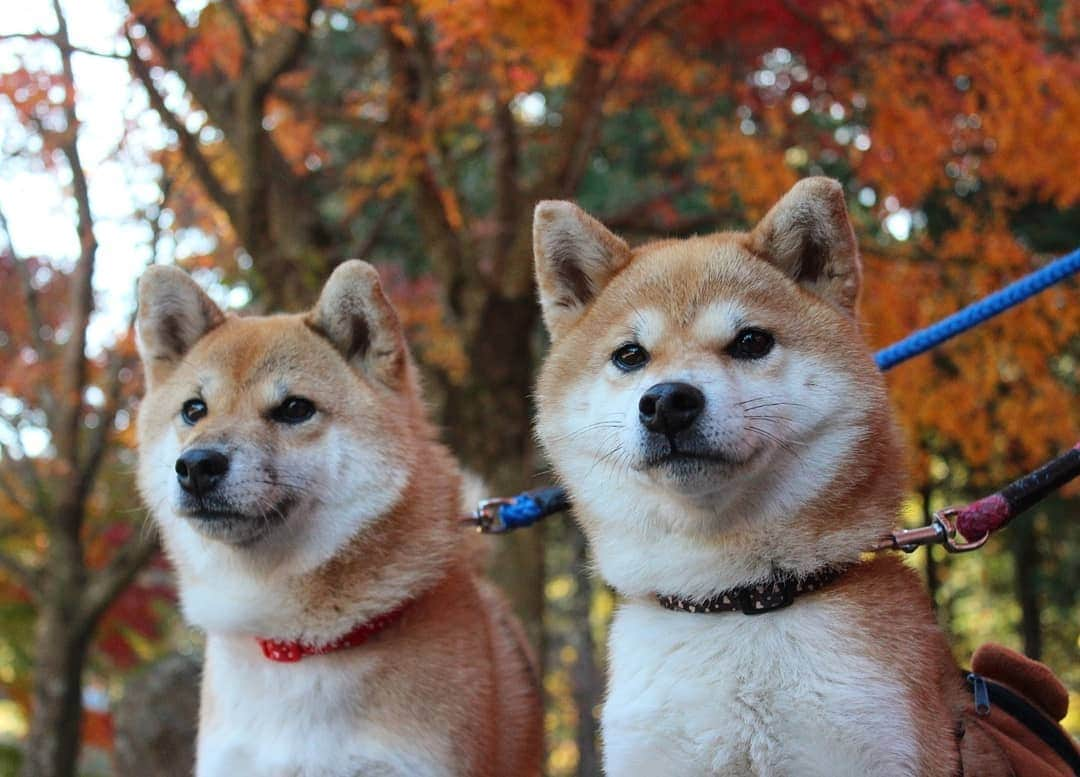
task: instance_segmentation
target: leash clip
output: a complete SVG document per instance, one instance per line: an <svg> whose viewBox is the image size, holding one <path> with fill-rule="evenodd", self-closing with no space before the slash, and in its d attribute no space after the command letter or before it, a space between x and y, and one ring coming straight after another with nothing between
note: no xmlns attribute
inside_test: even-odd
<svg viewBox="0 0 1080 777"><path fill-rule="evenodd" d="M475 510L470 514L461 519L461 523L475 527L478 532L488 534L501 534L509 530L501 515L501 511L504 506L511 504L514 500L509 498L501 497L485 499L479 502Z"/></svg>
<svg viewBox="0 0 1080 777"><path fill-rule="evenodd" d="M943 544L949 553L961 553L975 550L983 546L989 538L989 532L977 540L957 542L959 536L954 519L961 509L956 507L949 507L934 513L933 519L930 525L912 529L897 530L882 538L875 549L879 550L900 550L910 554L921 546Z"/></svg>
<svg viewBox="0 0 1080 777"><path fill-rule="evenodd" d="M954 518L960 513L961 509L956 507L948 507L935 513L933 524L942 528L943 536L941 541L949 553L962 553L972 551L980 548L989 540L990 532L984 534L976 540L957 542L959 535Z"/></svg>
<svg viewBox="0 0 1080 777"><path fill-rule="evenodd" d="M940 544L946 541L947 529L938 522L936 515L934 520L930 525L912 529L899 529L894 531L880 540L875 550L900 550L910 554L920 547L927 545Z"/></svg>

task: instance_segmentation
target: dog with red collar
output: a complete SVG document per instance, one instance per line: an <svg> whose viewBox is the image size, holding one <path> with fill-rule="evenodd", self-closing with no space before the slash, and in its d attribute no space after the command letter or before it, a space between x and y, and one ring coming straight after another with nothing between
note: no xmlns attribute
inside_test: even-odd
<svg viewBox="0 0 1080 777"><path fill-rule="evenodd" d="M206 633L196 770L198 777L272 776L277 777L496 777L539 774L542 736L538 684L521 631L503 599L475 573L475 558L456 522L462 477L427 417L400 323L371 266L353 261L336 268L314 309L302 314L243 318L224 314L188 275L176 268L154 267L139 282L138 342L148 386L139 414L139 484L177 573L185 618ZM514 732L514 737L490 736L493 721Z"/></svg>

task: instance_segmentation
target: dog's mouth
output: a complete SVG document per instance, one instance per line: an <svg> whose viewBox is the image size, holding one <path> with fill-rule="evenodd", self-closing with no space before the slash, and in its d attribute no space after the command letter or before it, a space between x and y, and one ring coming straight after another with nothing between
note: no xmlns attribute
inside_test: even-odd
<svg viewBox="0 0 1080 777"><path fill-rule="evenodd" d="M200 501L182 505L179 514L190 521L196 530L208 538L238 546L248 546L258 542L286 522L294 505L292 501L287 499L267 509L250 512L239 511L230 507Z"/></svg>
<svg viewBox="0 0 1080 777"><path fill-rule="evenodd" d="M716 468L735 469L746 465L754 458L756 452L747 457L737 457L723 451L698 444L678 445L669 439L664 445L652 446L646 450L643 462L646 468L652 469L661 468L670 469L715 467Z"/></svg>

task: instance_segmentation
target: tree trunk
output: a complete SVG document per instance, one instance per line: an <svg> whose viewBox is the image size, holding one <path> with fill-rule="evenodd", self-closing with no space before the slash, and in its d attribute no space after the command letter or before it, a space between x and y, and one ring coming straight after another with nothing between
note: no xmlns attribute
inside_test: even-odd
<svg viewBox="0 0 1080 777"><path fill-rule="evenodd" d="M1012 523L1014 564L1017 595L1021 610L1021 630L1024 654L1033 659L1041 661L1042 651L1042 634L1041 613L1038 588L1038 574L1040 563L1040 556L1036 526L1034 520L1025 520Z"/></svg>
<svg viewBox="0 0 1080 777"><path fill-rule="evenodd" d="M62 583L57 585L40 607L36 628L33 687L30 728L26 741L25 757L20 774L24 777L70 777L74 776L80 740L82 675L90 633L78 627L78 589Z"/></svg>
<svg viewBox="0 0 1080 777"><path fill-rule="evenodd" d="M269 159L270 171L259 176L257 183L260 187L251 194L258 196L260 207L252 208L250 226L238 235L253 261L255 302L265 312L299 311L313 304L331 268L330 260L341 261L349 257L328 255L333 251L332 240L325 226L321 223L310 180L289 178L287 169L273 172L285 164L272 148L267 148L260 157ZM269 146L273 141L267 136L259 139L260 144Z"/></svg>
<svg viewBox="0 0 1080 777"><path fill-rule="evenodd" d="M532 484L531 405L533 350L537 320L536 306L531 299L507 298L494 294L484 301L475 335L466 347L470 368L464 385L446 387L442 421L450 445L466 466L482 474L492 495L513 495ZM540 657L543 598L543 547L539 531L522 531L499 538L490 573L509 597Z"/></svg>

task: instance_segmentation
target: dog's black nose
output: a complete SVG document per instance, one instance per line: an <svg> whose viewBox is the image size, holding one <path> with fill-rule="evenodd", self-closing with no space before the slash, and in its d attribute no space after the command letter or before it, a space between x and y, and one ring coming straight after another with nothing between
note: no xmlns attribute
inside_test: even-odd
<svg viewBox="0 0 1080 777"><path fill-rule="evenodd" d="M229 469L229 458L224 454L214 449L198 448L184 452L177 460L175 466L179 484L186 492L201 496L211 491L222 479Z"/></svg>
<svg viewBox="0 0 1080 777"><path fill-rule="evenodd" d="M705 407L705 398L702 392L694 386L685 383L668 382L654 385L643 394L639 402L639 417L641 422L649 431L666 434L673 434L688 428Z"/></svg>

